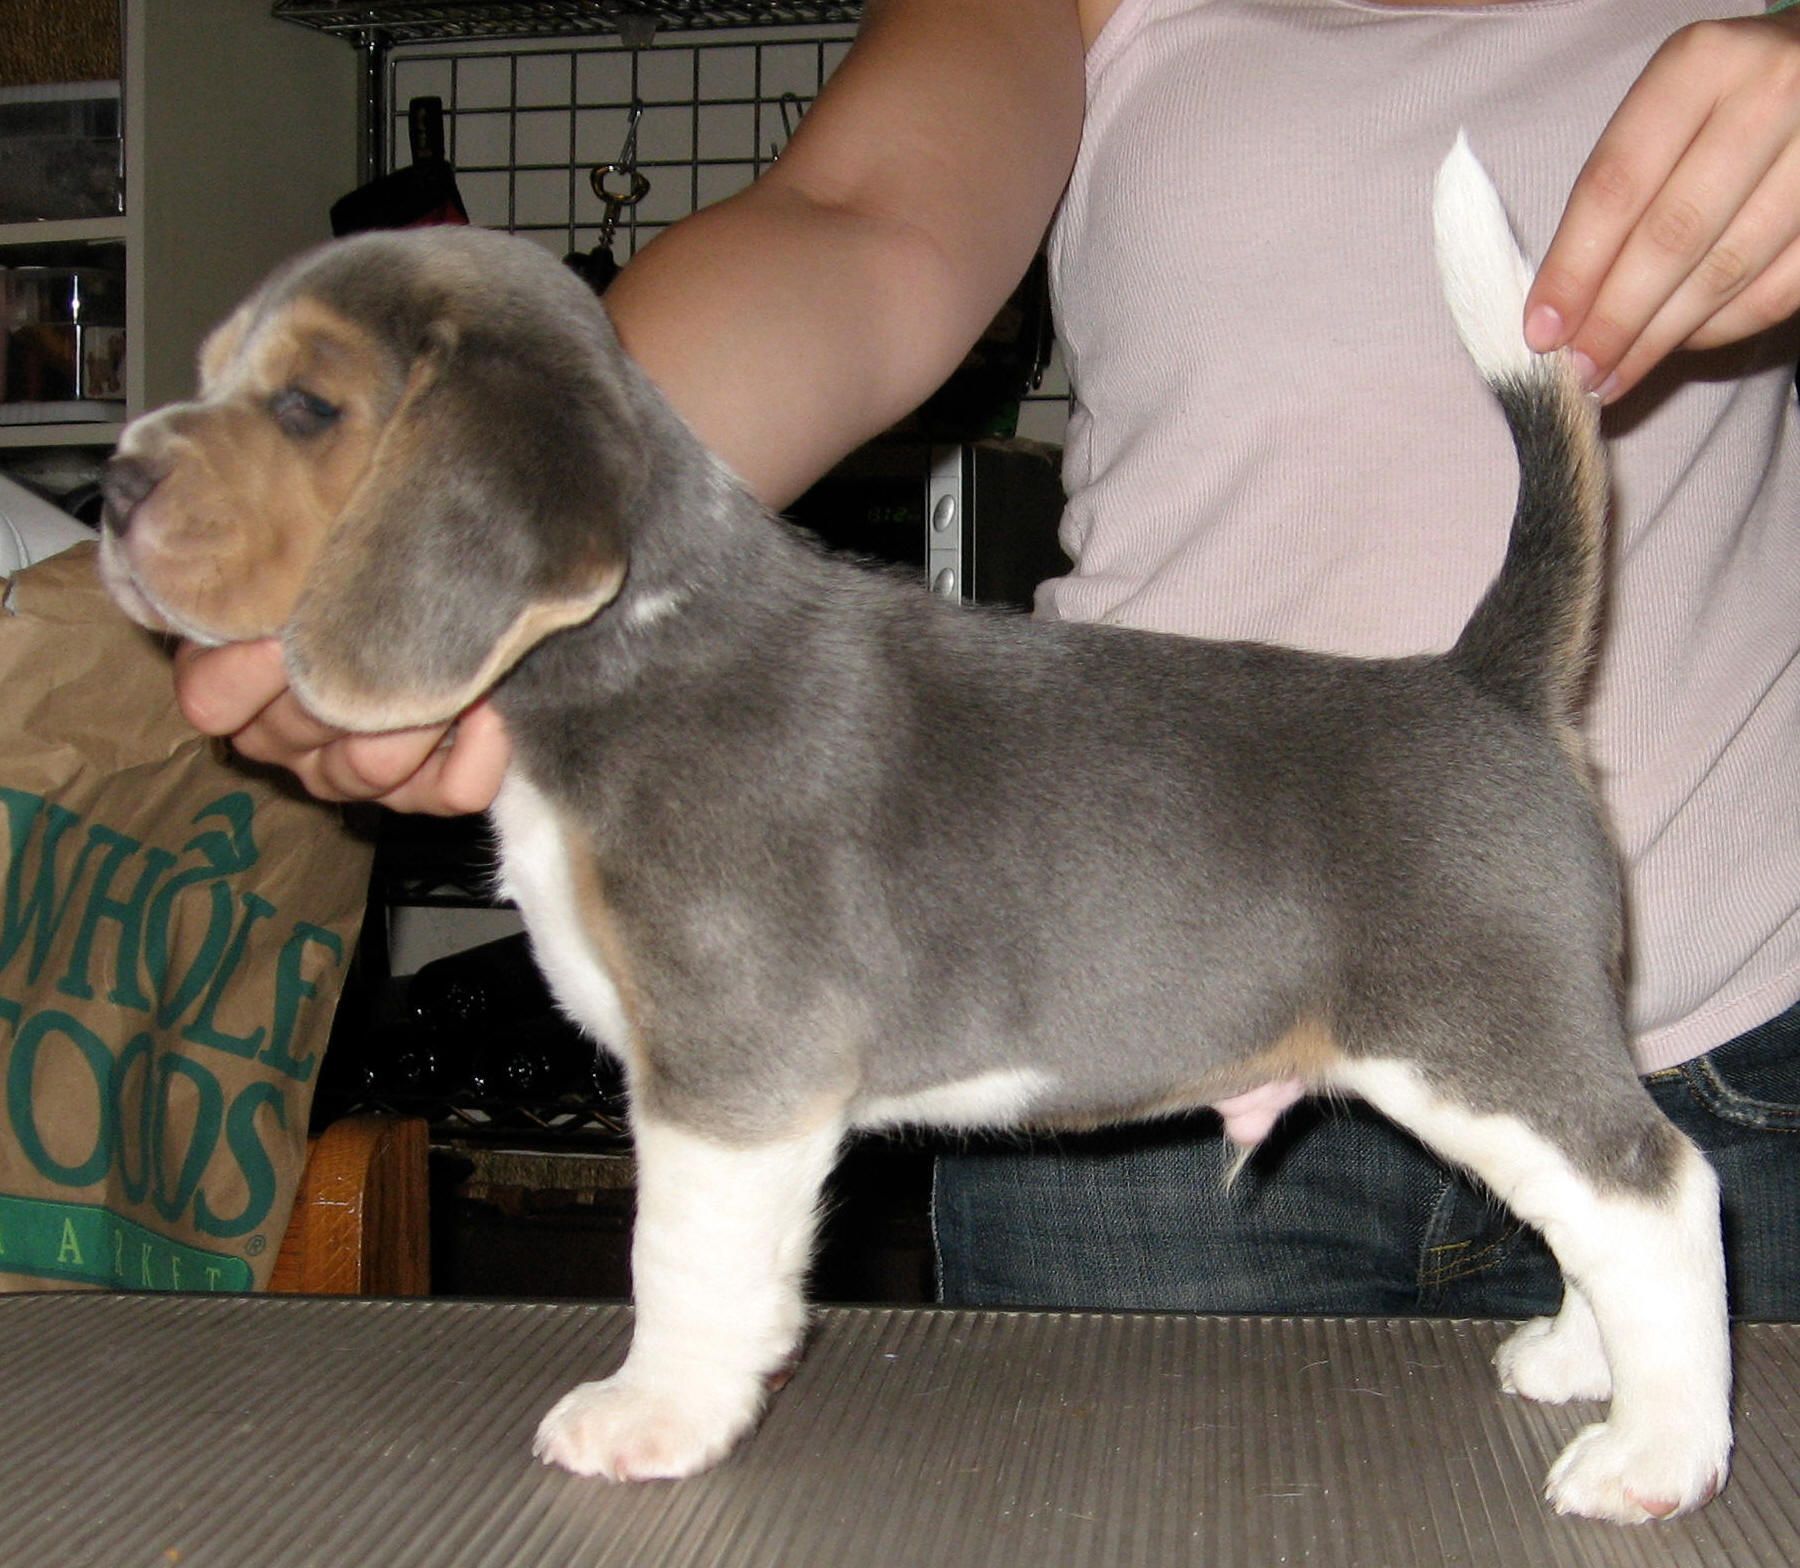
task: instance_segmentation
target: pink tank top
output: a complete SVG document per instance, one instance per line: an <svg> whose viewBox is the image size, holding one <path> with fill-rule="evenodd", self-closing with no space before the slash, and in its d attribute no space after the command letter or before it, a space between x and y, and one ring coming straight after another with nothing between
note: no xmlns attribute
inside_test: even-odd
<svg viewBox="0 0 1800 1568"><path fill-rule="evenodd" d="M1125 0L1089 53L1085 139L1051 239L1052 278L1076 401L1066 443L1064 540L1078 569L1039 590L1040 614L1376 656L1447 648L1499 563L1517 484L1502 417L1461 352L1437 289L1430 249L1430 179L1460 125L1496 179L1529 253L1542 254L1580 162L1656 45L1684 22L1740 10L1720 0L1526 0L1493 6L1394 7L1343 0ZM1643 1071L1683 1061L1770 1017L1800 995L1800 423L1794 403L1795 331L1703 356L1681 356L1609 414L1617 566L1587 729L1603 795L1627 867L1630 1020Z"/></svg>

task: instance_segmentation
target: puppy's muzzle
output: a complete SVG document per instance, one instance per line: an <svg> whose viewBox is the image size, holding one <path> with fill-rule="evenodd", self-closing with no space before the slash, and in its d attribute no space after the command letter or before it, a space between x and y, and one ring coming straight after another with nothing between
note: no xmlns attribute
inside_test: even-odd
<svg viewBox="0 0 1800 1568"><path fill-rule="evenodd" d="M104 529L121 538L128 532L134 512L156 487L164 475L141 458L119 455L109 459L103 471L100 487L103 501L102 521Z"/></svg>

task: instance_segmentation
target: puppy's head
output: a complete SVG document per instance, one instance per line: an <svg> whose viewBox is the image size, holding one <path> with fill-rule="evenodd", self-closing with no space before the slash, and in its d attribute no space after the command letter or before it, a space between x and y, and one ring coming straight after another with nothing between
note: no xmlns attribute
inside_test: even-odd
<svg viewBox="0 0 1800 1568"><path fill-rule="evenodd" d="M585 284L533 243L466 228L365 236L326 247L282 268L206 341L198 396L132 422L108 468L101 571L114 598L139 622L211 644L279 635L296 693L320 718L352 729L375 730L446 720L487 689L545 635L591 617L617 593L626 568L625 523L647 480L631 383L609 324Z"/></svg>

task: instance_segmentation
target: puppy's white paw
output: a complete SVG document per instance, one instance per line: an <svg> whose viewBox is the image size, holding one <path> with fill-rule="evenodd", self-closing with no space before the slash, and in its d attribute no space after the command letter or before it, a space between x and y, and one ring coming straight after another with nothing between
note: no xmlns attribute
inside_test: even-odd
<svg viewBox="0 0 1800 1568"><path fill-rule="evenodd" d="M1534 1319L1524 1324L1505 1340L1494 1357L1501 1387L1506 1392L1544 1403L1562 1403L1574 1400L1606 1400L1612 1395L1612 1374L1602 1346L1590 1319L1573 1321L1560 1317Z"/></svg>
<svg viewBox="0 0 1800 1568"><path fill-rule="evenodd" d="M1690 1425L1680 1430L1634 1431L1606 1423L1587 1427L1568 1445L1552 1466L1546 1484L1546 1496L1557 1512L1619 1523L1637 1523L1680 1516L1705 1504L1723 1487L1727 1475L1730 1445L1729 1434L1720 1439Z"/></svg>
<svg viewBox="0 0 1800 1568"><path fill-rule="evenodd" d="M617 1481L672 1479L693 1475L715 1464L754 1423L762 1404L761 1386L753 1382L735 1393L715 1388L702 1394L690 1388L659 1386L621 1374L608 1379L581 1384L557 1402L541 1421L532 1448L537 1458L584 1476L598 1476Z"/></svg>

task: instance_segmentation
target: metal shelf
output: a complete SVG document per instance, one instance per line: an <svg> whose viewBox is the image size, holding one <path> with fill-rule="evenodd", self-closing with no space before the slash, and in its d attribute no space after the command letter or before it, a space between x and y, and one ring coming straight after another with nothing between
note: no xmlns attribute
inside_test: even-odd
<svg viewBox="0 0 1800 1568"><path fill-rule="evenodd" d="M385 49L399 44L645 33L650 29L671 31L854 23L860 19L863 0L440 0L436 3L416 3L412 0L364 0L360 3L332 3L328 0L273 0L274 17L340 36L371 49Z"/></svg>
<svg viewBox="0 0 1800 1568"><path fill-rule="evenodd" d="M126 217L121 214L96 218L32 220L0 224L0 248L61 244L124 243L128 234Z"/></svg>
<svg viewBox="0 0 1800 1568"><path fill-rule="evenodd" d="M93 422L78 421L36 424L0 425L0 450L7 450L49 447L77 447L110 448L116 444L123 429L123 423L119 421Z"/></svg>

